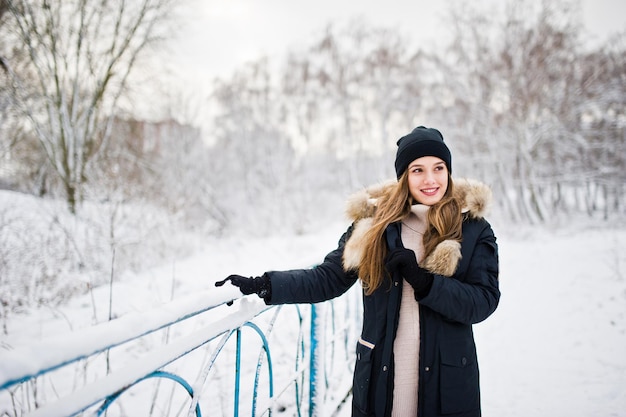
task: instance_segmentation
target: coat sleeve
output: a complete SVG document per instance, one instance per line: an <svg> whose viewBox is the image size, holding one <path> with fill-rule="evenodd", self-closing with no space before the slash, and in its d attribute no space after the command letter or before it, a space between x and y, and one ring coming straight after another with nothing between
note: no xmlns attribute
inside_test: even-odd
<svg viewBox="0 0 626 417"><path fill-rule="evenodd" d="M265 300L268 305L280 304L315 303L332 299L346 292L357 281L357 273L344 271L342 263L342 257L344 246L352 231L352 225L341 238L336 249L327 254L323 262L310 269L300 269L285 271L270 271L266 273L270 277L271 289L271 298Z"/></svg>
<svg viewBox="0 0 626 417"><path fill-rule="evenodd" d="M497 242L491 227L485 220L470 225L474 230L463 237L463 245L469 245L469 253L464 253L463 256L469 256L469 262L467 268L459 274L452 277L447 277L435 275L433 284L429 293L419 302L450 320L465 324L473 324L483 321L495 311L499 302L500 294L498 282L499 267Z"/></svg>

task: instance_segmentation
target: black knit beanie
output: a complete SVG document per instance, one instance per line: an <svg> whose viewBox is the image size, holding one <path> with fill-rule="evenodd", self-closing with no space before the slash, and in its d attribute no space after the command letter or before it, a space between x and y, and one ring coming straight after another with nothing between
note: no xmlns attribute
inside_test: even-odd
<svg viewBox="0 0 626 417"><path fill-rule="evenodd" d="M452 171L450 151L444 142L442 134L436 129L419 126L413 130L410 134L404 136L397 141L398 148L396 153L395 166L398 180L412 161L424 156L434 156L440 158L445 162L449 172Z"/></svg>

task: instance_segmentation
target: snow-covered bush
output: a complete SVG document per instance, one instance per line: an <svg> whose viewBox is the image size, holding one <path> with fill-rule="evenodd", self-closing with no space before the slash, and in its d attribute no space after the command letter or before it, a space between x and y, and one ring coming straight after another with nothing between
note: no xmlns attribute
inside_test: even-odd
<svg viewBox="0 0 626 417"><path fill-rule="evenodd" d="M126 272L144 270L180 253L193 250L194 241L176 224L176 220L163 211L150 205L120 204L112 202L94 203L85 203L76 215L70 214L63 201L42 199L16 192L2 191L0 195L0 299L3 317L24 308L40 305L57 305L77 294L107 283Z"/></svg>

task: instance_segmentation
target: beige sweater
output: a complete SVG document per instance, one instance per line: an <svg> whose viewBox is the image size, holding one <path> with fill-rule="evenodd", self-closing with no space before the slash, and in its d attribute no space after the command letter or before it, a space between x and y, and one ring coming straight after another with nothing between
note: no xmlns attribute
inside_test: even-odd
<svg viewBox="0 0 626 417"><path fill-rule="evenodd" d="M414 295L413 289L407 282L403 281L402 295L397 333L394 342L394 384L392 417L416 417L418 404L418 382L420 338L419 307ZM426 227L426 214L429 207L422 205L413 205L411 214L403 221L401 232L402 242L405 247L414 251L419 262L423 256L423 246L422 237Z"/></svg>

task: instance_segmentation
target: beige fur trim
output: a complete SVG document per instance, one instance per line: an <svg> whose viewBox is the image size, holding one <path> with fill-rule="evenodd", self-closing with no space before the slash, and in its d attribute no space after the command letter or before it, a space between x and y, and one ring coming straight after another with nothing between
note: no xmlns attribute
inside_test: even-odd
<svg viewBox="0 0 626 417"><path fill-rule="evenodd" d="M372 218L365 218L356 223L349 239L346 243L343 254L343 266L345 271L358 269L365 250L365 240L364 236L372 226L373 220Z"/></svg>
<svg viewBox="0 0 626 417"><path fill-rule="evenodd" d="M483 183L475 180L460 178L462 179L454 179L455 193L461 200L465 202L464 208L472 218L482 218L487 214L490 209L493 197L490 187Z"/></svg>
<svg viewBox="0 0 626 417"><path fill-rule="evenodd" d="M357 192L350 196L347 201L346 210L347 217L352 221L356 221L364 218L373 217L376 209L378 199L382 196L389 187L394 187L397 181L391 180L386 182L372 186Z"/></svg>
<svg viewBox="0 0 626 417"><path fill-rule="evenodd" d="M354 221L363 218L373 217L376 209L376 201L370 197L370 195L365 189L350 196L347 203L346 214L348 218Z"/></svg>
<svg viewBox="0 0 626 417"><path fill-rule="evenodd" d="M450 277L454 274L462 257L461 252L461 245L459 242L452 240L445 240L437 245L431 254L423 261L421 266L431 272L436 274Z"/></svg>

